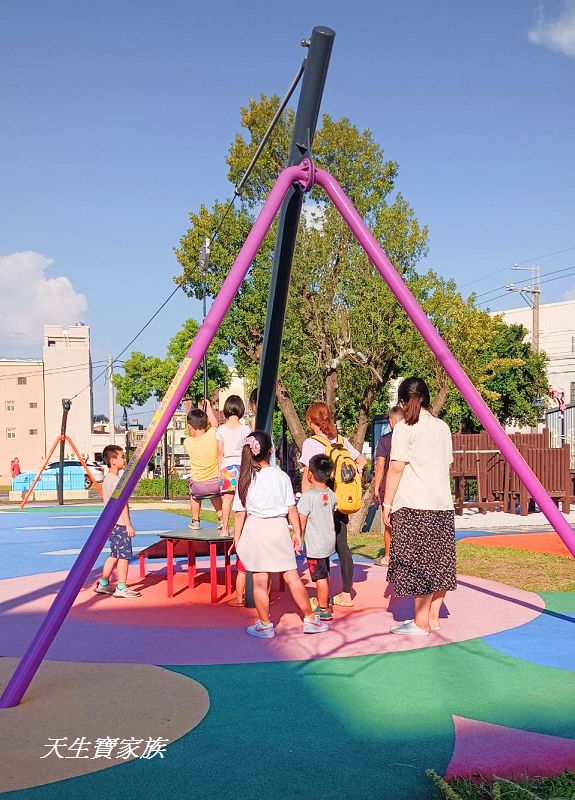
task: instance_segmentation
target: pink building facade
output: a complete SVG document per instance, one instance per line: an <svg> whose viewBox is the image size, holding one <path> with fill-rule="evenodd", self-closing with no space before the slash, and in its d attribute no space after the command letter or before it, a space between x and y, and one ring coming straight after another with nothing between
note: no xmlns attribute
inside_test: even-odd
<svg viewBox="0 0 575 800"><path fill-rule="evenodd" d="M7 485L11 482L10 465L13 458L18 457L22 471L39 468L46 453L46 441L44 391L44 366L42 360L0 358L0 483Z"/></svg>

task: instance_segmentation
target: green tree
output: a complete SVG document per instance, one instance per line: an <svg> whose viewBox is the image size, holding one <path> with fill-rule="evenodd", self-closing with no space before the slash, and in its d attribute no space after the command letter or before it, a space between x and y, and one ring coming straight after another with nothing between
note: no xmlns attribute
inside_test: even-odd
<svg viewBox="0 0 575 800"><path fill-rule="evenodd" d="M519 325L507 325L500 316L494 316L477 308L473 296L466 300L459 294L453 281L445 281L431 271L415 282L414 290L423 308L488 405L502 424L535 425L538 417L536 399L547 392L546 354L535 354L526 340L527 330ZM434 411L442 416L453 431L472 432L480 430L481 425L440 364L416 330L412 328L407 334L401 356L401 371L402 375L417 374L424 378L430 387L434 403Z"/></svg>
<svg viewBox="0 0 575 800"><path fill-rule="evenodd" d="M124 375L116 374L113 379L118 404L128 407L142 405L152 397L160 399L164 396L180 364L199 329L199 325L194 319L188 319L182 328L169 342L165 359L154 356L147 356L139 352L133 352L124 363ZM228 346L226 341L219 333L207 352L208 384L210 397L217 389L229 386L231 375L228 366L221 360L228 352ZM203 378L203 371L199 369L187 390L186 395L195 401L201 399L204 393Z"/></svg>
<svg viewBox="0 0 575 800"><path fill-rule="evenodd" d="M324 399L343 422L358 446L363 442L373 407L384 397L387 381L395 374L403 336L410 323L336 211L317 187L306 197L306 211L299 230L287 308L276 396L296 442L301 445L305 432L301 422L308 404L315 399ZM398 164L387 160L369 130L360 131L347 119L334 120L325 114L314 141L314 160L336 176L404 278L412 282L416 277L415 266L426 248L427 230L419 225L405 199L395 189ZM242 193L241 207L227 215L214 246L207 278L208 294L215 296L249 230L261 202L287 160L292 121L290 112L285 113ZM259 367L275 234L274 228L265 240L220 330L241 374L255 380ZM175 251L183 269L184 287L193 296L200 297L203 282L196 259L203 237L210 234L221 220L225 205L216 203L210 211L205 206L190 215L191 225ZM242 110L242 124L247 136L238 134L227 156L230 180L236 184L246 167L279 100L263 97Z"/></svg>

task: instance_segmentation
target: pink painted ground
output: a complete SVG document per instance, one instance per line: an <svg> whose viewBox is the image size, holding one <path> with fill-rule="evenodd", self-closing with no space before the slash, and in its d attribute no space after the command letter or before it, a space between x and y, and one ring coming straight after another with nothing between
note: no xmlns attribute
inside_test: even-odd
<svg viewBox="0 0 575 800"><path fill-rule="evenodd" d="M304 635L290 596L273 592L272 618L277 625L275 640L256 640L247 636L244 629L255 617L255 611L209 604L209 586L203 579L195 590L188 590L185 572L176 575L176 597L167 600L165 581L158 564L142 582L142 598L128 600L96 595L93 591L94 580L82 591L48 654L52 660L94 661L176 665L181 664L248 663L378 654L440 645L472 639L523 625L539 615L545 604L539 596L487 580L461 576L458 590L448 595L442 629L426 639L389 634L389 628L395 621L413 617L412 606L408 599L390 598L385 569L361 563L355 566L355 609L337 609L329 634ZM0 656L20 656L31 641L66 574L51 573L0 581ZM338 570L334 568L333 585L336 590L339 585ZM306 571L304 577L311 595L313 589Z"/></svg>
<svg viewBox="0 0 575 800"><path fill-rule="evenodd" d="M448 781L456 777L467 778L479 775L485 780L495 776L520 779L526 775L545 777L555 775L565 771L575 771L575 740L522 730L460 717L454 715L455 743L453 754L445 776Z"/></svg>

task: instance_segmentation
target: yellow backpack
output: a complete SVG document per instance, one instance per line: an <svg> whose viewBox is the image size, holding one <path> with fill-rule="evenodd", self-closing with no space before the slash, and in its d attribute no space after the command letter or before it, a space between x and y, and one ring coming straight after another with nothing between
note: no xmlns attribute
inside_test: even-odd
<svg viewBox="0 0 575 800"><path fill-rule="evenodd" d="M333 480L333 490L337 498L337 509L344 514L354 513L360 509L362 500L362 491L361 476L350 453L344 444L343 437L338 434L336 442L331 442L325 437L318 435L311 437L321 443L325 449L325 455L331 459L334 465L332 476Z"/></svg>

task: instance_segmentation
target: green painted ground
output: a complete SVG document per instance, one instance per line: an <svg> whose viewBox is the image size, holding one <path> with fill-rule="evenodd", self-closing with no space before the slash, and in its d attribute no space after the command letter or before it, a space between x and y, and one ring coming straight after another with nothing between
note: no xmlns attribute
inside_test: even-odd
<svg viewBox="0 0 575 800"><path fill-rule="evenodd" d="M304 662L171 668L202 683L209 690L211 707L206 719L189 734L169 747L164 761L133 762L89 776L21 792L8 793L3 797L21 800L116 797L217 799L258 798L285 800L301 797L358 800L368 797L408 798L414 800L438 796L424 773L430 767L441 773L447 768L453 745L452 714L539 732L575 738L575 673L541 667L499 654L481 640L391 655ZM554 610L573 610L573 596L554 598Z"/></svg>

